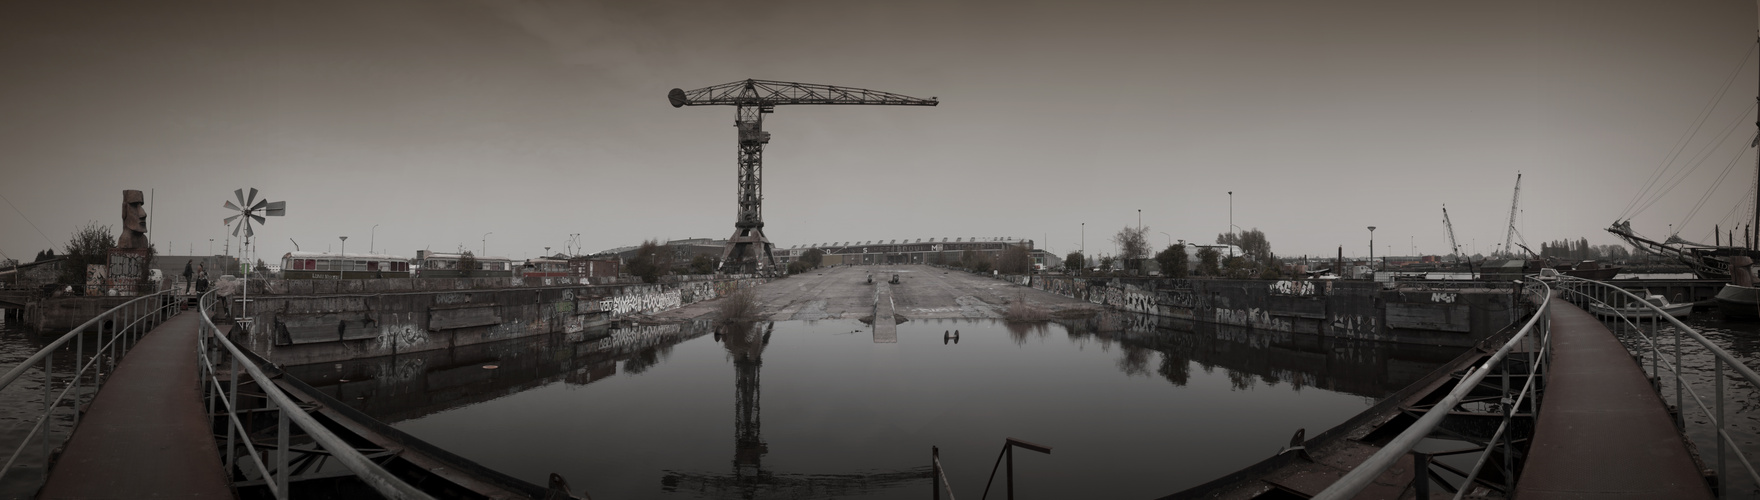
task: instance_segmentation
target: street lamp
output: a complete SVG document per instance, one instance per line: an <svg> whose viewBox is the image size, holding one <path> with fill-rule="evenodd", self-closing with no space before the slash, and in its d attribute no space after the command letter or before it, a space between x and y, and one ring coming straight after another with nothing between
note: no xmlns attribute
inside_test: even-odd
<svg viewBox="0 0 1760 500"><path fill-rule="evenodd" d="M483 255L485 256L487 255L486 248L486 237L493 232L488 232L483 235L482 240L482 247Z"/></svg>
<svg viewBox="0 0 1760 500"><path fill-rule="evenodd" d="M344 278L343 269L352 267L352 262L346 258L346 242L347 236L339 236L341 243L341 257L342 255L341 265L338 269L338 276L339 280Z"/></svg>
<svg viewBox="0 0 1760 500"><path fill-rule="evenodd" d="M1373 256L1373 233L1376 228L1375 226L1367 226L1370 233L1369 248L1369 263L1372 270L1373 268L1374 261Z"/></svg>
<svg viewBox="0 0 1760 500"><path fill-rule="evenodd" d="M376 229L379 224L374 224L370 233L370 243L369 254L373 253L375 248L376 238Z"/></svg>
<svg viewBox="0 0 1760 500"><path fill-rule="evenodd" d="M1171 247L1172 245L1172 240L1171 235L1166 232L1159 232L1168 238L1168 246Z"/></svg>

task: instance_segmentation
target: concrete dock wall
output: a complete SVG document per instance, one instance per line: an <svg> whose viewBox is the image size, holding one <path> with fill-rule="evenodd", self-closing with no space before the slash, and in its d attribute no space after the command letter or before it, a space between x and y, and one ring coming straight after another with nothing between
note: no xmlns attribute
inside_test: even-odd
<svg viewBox="0 0 1760 500"><path fill-rule="evenodd" d="M1339 338L1467 347L1521 317L1515 284L1480 282L1413 285L1386 289L1376 282L1332 280L1241 280L1219 279L1100 278L1048 276L1010 276L1002 278L1022 285L1123 310L1174 319Z"/></svg>
<svg viewBox="0 0 1760 500"><path fill-rule="evenodd" d="M411 280L419 288L452 286L485 287L397 291L397 284L380 284L375 280L341 280L327 282L344 286L331 293L294 294L319 281L253 283L249 306L255 320L233 340L278 364L308 364L449 348L554 333L574 334L621 319L664 311L695 302L717 298L764 282L755 278L692 281L652 284L588 285L506 288L477 280L509 281L509 277L453 280ZM351 282L365 287L358 291L348 289ZM232 302L235 311L242 303Z"/></svg>

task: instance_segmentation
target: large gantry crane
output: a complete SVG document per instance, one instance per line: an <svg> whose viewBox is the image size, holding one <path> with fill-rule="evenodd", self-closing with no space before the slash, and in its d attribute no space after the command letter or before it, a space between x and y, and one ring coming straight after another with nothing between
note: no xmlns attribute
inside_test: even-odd
<svg viewBox="0 0 1760 500"><path fill-rule="evenodd" d="M725 272L768 272L776 267L772 244L764 234L761 210L762 196L762 152L771 135L762 130L763 114L772 113L777 105L867 105L934 106L938 104L937 98L923 99L872 90L824 85L748 79L689 91L674 88L667 95L673 107L716 105L735 106L738 143L738 209L735 232L725 248L719 269Z"/></svg>

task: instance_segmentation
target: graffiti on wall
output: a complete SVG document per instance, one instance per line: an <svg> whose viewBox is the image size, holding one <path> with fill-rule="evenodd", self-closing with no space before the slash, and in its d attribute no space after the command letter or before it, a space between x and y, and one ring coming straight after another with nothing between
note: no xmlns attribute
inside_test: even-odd
<svg viewBox="0 0 1760 500"><path fill-rule="evenodd" d="M682 306L682 297L681 290L675 288L669 290L661 286L642 286L626 288L623 293L604 300L601 304L601 310L609 312L613 317L639 313L654 313Z"/></svg>
<svg viewBox="0 0 1760 500"><path fill-rule="evenodd" d="M1269 287L1270 293L1274 295L1301 296L1312 296L1316 294L1317 289L1314 283L1309 281L1285 281L1272 282Z"/></svg>
<svg viewBox="0 0 1760 500"><path fill-rule="evenodd" d="M1258 308L1235 309L1221 308L1215 308L1213 318L1216 323L1279 331L1290 331L1292 327L1291 321L1286 318L1280 318L1272 316L1269 311Z"/></svg>
<svg viewBox="0 0 1760 500"><path fill-rule="evenodd" d="M390 314L378 322L379 332L377 336L379 347L383 349L394 349L405 350L416 347L425 342L427 337L424 330L418 327L414 318L414 313L407 313L401 317L396 314Z"/></svg>

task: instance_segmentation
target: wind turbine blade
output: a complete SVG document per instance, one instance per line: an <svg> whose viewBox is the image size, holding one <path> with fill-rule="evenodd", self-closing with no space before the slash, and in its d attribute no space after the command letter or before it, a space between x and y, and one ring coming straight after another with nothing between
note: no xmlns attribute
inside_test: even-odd
<svg viewBox="0 0 1760 500"><path fill-rule="evenodd" d="M250 217L255 220L257 224L262 224L266 222L265 218L262 216L254 214L250 214Z"/></svg>
<svg viewBox="0 0 1760 500"><path fill-rule="evenodd" d="M252 206L250 210L254 211L258 210L262 208L268 204L267 199L256 202L255 206Z"/></svg>
<svg viewBox="0 0 1760 500"><path fill-rule="evenodd" d="M242 215L235 215L224 219L223 225L231 225L233 221L241 217Z"/></svg>
<svg viewBox="0 0 1760 500"><path fill-rule="evenodd" d="M254 236L254 231L248 221L244 224L245 232L245 237L248 238Z"/></svg>
<svg viewBox="0 0 1760 500"><path fill-rule="evenodd" d="M232 232L232 236L238 236L240 229L242 229L243 224L237 224L239 225L235 225Z"/></svg>
<svg viewBox="0 0 1760 500"><path fill-rule="evenodd" d="M250 188L249 201L244 202L245 206L249 206L255 203L255 197L259 191L255 188Z"/></svg>
<svg viewBox="0 0 1760 500"><path fill-rule="evenodd" d="M285 201L270 202L266 207L265 215L270 216L283 216L285 211Z"/></svg>
<svg viewBox="0 0 1760 500"><path fill-rule="evenodd" d="M242 210L236 205L230 201L226 201L223 206L230 210Z"/></svg>
<svg viewBox="0 0 1760 500"><path fill-rule="evenodd" d="M245 201L243 193L243 189L235 189L235 195L237 198L238 204L248 206L248 205Z"/></svg>

